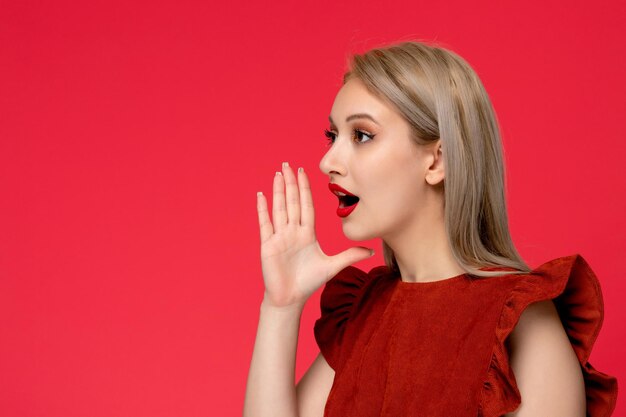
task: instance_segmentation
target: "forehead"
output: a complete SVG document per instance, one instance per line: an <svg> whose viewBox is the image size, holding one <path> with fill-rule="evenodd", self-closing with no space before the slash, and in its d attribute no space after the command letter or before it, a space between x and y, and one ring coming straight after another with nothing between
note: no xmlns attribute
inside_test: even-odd
<svg viewBox="0 0 626 417"><path fill-rule="evenodd" d="M392 117L393 109L391 105L382 100L368 91L363 82L356 78L352 78L341 87L336 96L332 107L330 116L335 123L342 123L348 115L359 113L367 113L374 117L377 121L387 121Z"/></svg>

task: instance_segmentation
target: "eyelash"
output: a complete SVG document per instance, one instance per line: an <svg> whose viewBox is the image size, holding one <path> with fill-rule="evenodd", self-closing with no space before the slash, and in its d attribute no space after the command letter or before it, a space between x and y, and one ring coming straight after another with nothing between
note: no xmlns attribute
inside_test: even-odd
<svg viewBox="0 0 626 417"><path fill-rule="evenodd" d="M353 129L352 134L353 132L353 139L356 135L361 134L366 136L370 138L364 142L356 142L360 144L373 140L375 136L374 134L371 134L362 130L358 129ZM331 146L334 142L336 138L336 134L332 132L327 129L324 130L324 134L328 139L328 146Z"/></svg>

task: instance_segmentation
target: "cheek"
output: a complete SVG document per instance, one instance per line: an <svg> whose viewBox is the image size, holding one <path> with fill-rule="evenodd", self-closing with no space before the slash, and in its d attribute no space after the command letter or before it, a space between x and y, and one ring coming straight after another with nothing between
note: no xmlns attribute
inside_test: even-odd
<svg viewBox="0 0 626 417"><path fill-rule="evenodd" d="M414 192L419 188L418 173L419 167L417 161L408 155L389 154L383 156L370 164L371 169L367 173L369 181L376 185L379 191L391 192L403 194Z"/></svg>
<svg viewBox="0 0 626 417"><path fill-rule="evenodd" d="M393 211L397 215L412 210L423 192L423 184L418 181L419 175L418 157L407 149L403 152L394 148L386 147L378 148L376 153L371 155L366 161L362 161L357 182L363 186L362 193L365 205L380 210L387 208L387 211Z"/></svg>
<svg viewBox="0 0 626 417"><path fill-rule="evenodd" d="M396 180L400 174L393 176L372 180L363 194L364 205L374 210L381 215L387 212L392 212L396 215L412 210L415 205L420 199L420 193L419 186L414 182Z"/></svg>
<svg viewBox="0 0 626 417"><path fill-rule="evenodd" d="M424 192L425 190L424 185L415 180L405 171L396 172L387 179L376 184L376 186L369 189L367 195L371 200L371 207L375 209L378 214L387 218L387 214L393 218L404 218L414 216L416 211L425 200Z"/></svg>

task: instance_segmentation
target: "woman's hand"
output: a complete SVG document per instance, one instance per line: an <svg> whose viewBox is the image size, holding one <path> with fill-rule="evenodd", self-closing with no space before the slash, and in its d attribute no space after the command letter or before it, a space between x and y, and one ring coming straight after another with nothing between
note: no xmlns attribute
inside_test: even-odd
<svg viewBox="0 0 626 417"><path fill-rule="evenodd" d="M276 172L273 184L272 224L270 220L265 196L261 193L257 194L257 207L260 230L262 271L265 285L264 304L276 307L303 306L310 295L344 268L356 262L370 257L374 253L365 247L353 247L333 256L326 255L322 250L316 238L314 226L314 210L309 181L303 170L299 171L297 177L287 163L283 163L282 173Z"/></svg>

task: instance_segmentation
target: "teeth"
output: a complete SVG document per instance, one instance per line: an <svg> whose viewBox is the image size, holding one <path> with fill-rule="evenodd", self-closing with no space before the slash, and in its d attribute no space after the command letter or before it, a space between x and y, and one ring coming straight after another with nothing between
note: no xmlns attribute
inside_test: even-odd
<svg viewBox="0 0 626 417"><path fill-rule="evenodd" d="M346 196L346 194L338 191L337 194L339 196L343 196L341 197Z"/></svg>

